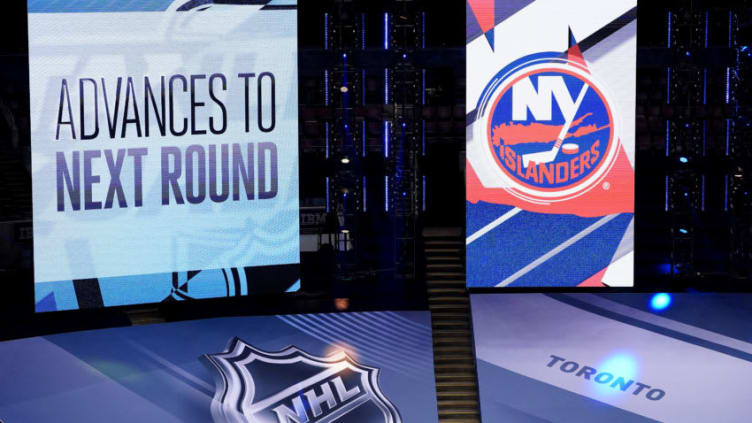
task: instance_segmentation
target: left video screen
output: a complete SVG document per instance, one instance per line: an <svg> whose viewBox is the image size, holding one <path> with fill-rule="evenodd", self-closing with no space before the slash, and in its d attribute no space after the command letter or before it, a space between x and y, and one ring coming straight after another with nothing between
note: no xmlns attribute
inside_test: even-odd
<svg viewBox="0 0 752 423"><path fill-rule="evenodd" d="M297 10L296 1L232 2L153 0L142 2L108 2L28 0L29 65L35 309L41 312L292 291L299 287L299 256Z"/></svg>

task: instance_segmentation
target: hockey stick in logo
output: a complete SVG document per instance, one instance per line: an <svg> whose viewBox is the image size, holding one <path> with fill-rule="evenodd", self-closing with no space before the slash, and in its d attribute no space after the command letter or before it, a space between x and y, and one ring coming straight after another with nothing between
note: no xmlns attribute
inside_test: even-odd
<svg viewBox="0 0 752 423"><path fill-rule="evenodd" d="M526 154L522 156L523 164L527 169L530 162L541 163L548 163L554 161L569 130L583 100L588 88L588 84L584 83L576 101L574 107L574 112L567 118L554 146L551 150L547 151Z"/></svg>

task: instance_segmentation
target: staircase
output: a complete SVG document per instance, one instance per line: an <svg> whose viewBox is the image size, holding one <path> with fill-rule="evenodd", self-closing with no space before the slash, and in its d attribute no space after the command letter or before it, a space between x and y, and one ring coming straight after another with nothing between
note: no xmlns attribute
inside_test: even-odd
<svg viewBox="0 0 752 423"><path fill-rule="evenodd" d="M434 361L438 403L439 421L443 423L467 423L480 422L478 395L468 294L465 285L464 256L465 252L463 235L461 228L427 228L423 231L425 247L426 279L429 307L431 312L434 348Z"/></svg>

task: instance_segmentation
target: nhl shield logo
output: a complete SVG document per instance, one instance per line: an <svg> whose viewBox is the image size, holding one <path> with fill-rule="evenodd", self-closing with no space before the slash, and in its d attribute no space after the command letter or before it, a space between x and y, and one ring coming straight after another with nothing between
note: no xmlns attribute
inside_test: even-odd
<svg viewBox="0 0 752 423"><path fill-rule="evenodd" d="M375 423L401 423L401 418L395 406L384 396L378 385L379 369L364 366L355 362L343 351L324 357L315 357L291 345L279 352L268 352L257 349L238 338L233 338L223 353L203 355L202 359L209 368L214 370L216 390L211 407L214 422L253 423L306 423L310 422Z"/></svg>

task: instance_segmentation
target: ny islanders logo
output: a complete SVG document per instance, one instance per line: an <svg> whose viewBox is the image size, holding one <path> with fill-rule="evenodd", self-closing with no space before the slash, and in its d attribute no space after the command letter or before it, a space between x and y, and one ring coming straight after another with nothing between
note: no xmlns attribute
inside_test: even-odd
<svg viewBox="0 0 752 423"><path fill-rule="evenodd" d="M315 422L370 423L402 423L399 412L380 390L378 383L379 370L358 364L342 351L326 357L315 357L291 345L278 352L267 352L257 349L237 338L233 338L224 353L203 355L202 359L215 373L216 391L211 407L214 422L250 423L311 423Z"/></svg>
<svg viewBox="0 0 752 423"><path fill-rule="evenodd" d="M575 54L552 53L541 53L527 56L512 63L497 74L486 87L478 105L480 124L474 126L479 138L487 140L489 153L506 190L517 198L533 203L543 204L563 201L576 198L599 184L615 162L618 150L618 120L606 90L593 77L581 55Z"/></svg>

